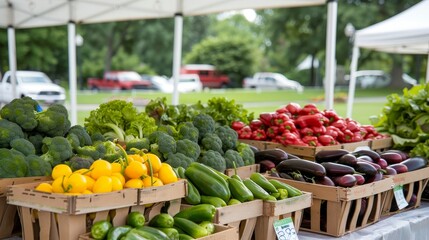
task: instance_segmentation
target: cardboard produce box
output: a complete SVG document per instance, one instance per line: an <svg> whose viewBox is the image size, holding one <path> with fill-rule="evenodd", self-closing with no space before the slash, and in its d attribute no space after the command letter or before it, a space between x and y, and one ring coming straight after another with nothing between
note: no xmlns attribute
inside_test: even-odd
<svg viewBox="0 0 429 240"><path fill-rule="evenodd" d="M312 203L312 194L307 192L303 192L303 195L276 201L264 201L263 206L263 216L258 217L256 226L255 231L255 240L276 240L276 234L274 228L274 222L278 220L290 217L292 218L295 228L296 232L298 232L302 219L304 209L311 207Z"/></svg>
<svg viewBox="0 0 429 240"><path fill-rule="evenodd" d="M317 153L324 150L329 150L344 149L350 151L354 151L358 147L367 147L373 150L384 150L389 148L393 145L392 138L386 138L384 139L377 139L358 142L326 146L314 147L307 146L283 145L279 143L263 141L248 140L240 139L240 141L256 147L262 150L278 148L283 150L289 153L308 160L314 160Z"/></svg>
<svg viewBox="0 0 429 240"><path fill-rule="evenodd" d="M135 210L142 211L148 206L152 204L181 198L187 194L187 187L186 180L179 180L178 182L158 187L154 187L142 189L124 189L120 191L98 194L79 195L75 196L60 194L35 191L34 188L38 183L16 185L9 188L7 198L8 203L18 206L21 221L23 238L27 239L47 239L70 240L78 239L79 235L87 233L93 223L99 220L111 218L114 225L124 225L126 222L126 217L128 213Z"/></svg>
<svg viewBox="0 0 429 240"><path fill-rule="evenodd" d="M390 215L402 212L408 210L417 208L420 206L423 192L428 183L429 179L429 167L425 167L425 168L413 171L390 176L386 177L393 179L393 185L398 187L398 185L403 187L405 200L409 203L411 201L415 201L415 203L407 206L402 209L398 209L396 201L394 194L393 186L389 191L386 199L386 203L383 208L382 214L383 216ZM415 195L413 198L413 194Z"/></svg>
<svg viewBox="0 0 429 240"><path fill-rule="evenodd" d="M17 218L18 214L16 206L7 204L6 197L7 190L9 186L18 184L36 182L45 181L50 180L50 177L25 177L21 178L0 178L0 239L4 238L9 237L14 233L14 231L20 232L20 228L19 222Z"/></svg>
<svg viewBox="0 0 429 240"><path fill-rule="evenodd" d="M300 226L300 230L308 231L328 235L339 237L362 228L379 221L386 198L393 184L393 180L389 177L379 181L349 188L328 186L279 178L267 177L284 182L303 191L312 193L312 205L309 211L304 211L303 219Z"/></svg>

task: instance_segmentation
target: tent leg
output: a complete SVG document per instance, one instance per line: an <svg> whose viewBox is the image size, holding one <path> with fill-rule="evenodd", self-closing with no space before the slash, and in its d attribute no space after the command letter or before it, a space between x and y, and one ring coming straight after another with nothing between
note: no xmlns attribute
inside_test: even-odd
<svg viewBox="0 0 429 240"><path fill-rule="evenodd" d="M174 105L178 105L179 103L178 80L179 80L181 63L182 45L183 20L183 15L179 13L175 15L174 43L173 62L173 91L172 104Z"/></svg>
<svg viewBox="0 0 429 240"><path fill-rule="evenodd" d="M427 62L426 75L426 83L428 83L429 81L429 53L428 56Z"/></svg>
<svg viewBox="0 0 429 240"><path fill-rule="evenodd" d="M17 69L16 52L16 45L15 32L15 28L9 25L8 30L8 42L9 62L9 66L11 74L12 94L13 99L18 98L16 90L16 73Z"/></svg>
<svg viewBox="0 0 429 240"><path fill-rule="evenodd" d="M338 5L336 0L328 0L328 22L327 26L326 47L326 53L325 88L325 105L326 109L333 109L334 101L334 92L336 68L335 52L336 40L337 16L337 5Z"/></svg>
<svg viewBox="0 0 429 240"><path fill-rule="evenodd" d="M70 99L70 111L69 109L71 120L70 120L72 126L77 124L77 94L76 59L76 32L75 23L71 21L68 25L68 42L69 64L69 77Z"/></svg>
<svg viewBox="0 0 429 240"><path fill-rule="evenodd" d="M356 82L356 74L358 62L359 54L359 48L356 46L353 47L352 59L350 69L350 73L349 88L347 104L347 112L346 116L349 118L353 117L352 116L353 108L354 97Z"/></svg>

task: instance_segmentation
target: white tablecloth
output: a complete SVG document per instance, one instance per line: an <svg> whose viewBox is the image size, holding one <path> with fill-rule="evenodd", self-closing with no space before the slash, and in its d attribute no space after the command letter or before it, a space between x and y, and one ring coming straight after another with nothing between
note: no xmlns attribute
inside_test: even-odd
<svg viewBox="0 0 429 240"><path fill-rule="evenodd" d="M298 234L299 240L324 240L328 239L347 240L429 240L429 202L422 202L420 207L387 217L383 217L379 222L338 238L325 235L318 234L302 231L300 230Z"/></svg>

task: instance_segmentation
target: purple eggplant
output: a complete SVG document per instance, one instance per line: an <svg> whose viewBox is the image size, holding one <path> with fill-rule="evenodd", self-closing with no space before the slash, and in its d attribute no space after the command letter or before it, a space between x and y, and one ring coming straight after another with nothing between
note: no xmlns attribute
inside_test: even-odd
<svg viewBox="0 0 429 240"><path fill-rule="evenodd" d="M334 177L332 178L334 183L338 186L345 187L352 187L356 185L357 181L356 177L351 174L346 174L346 175Z"/></svg>
<svg viewBox="0 0 429 240"><path fill-rule="evenodd" d="M372 150L366 149L363 149L359 150L352 152L352 154L358 157L363 156L368 156L375 162L376 162L380 159L380 155L376 152Z"/></svg>
<svg viewBox="0 0 429 240"><path fill-rule="evenodd" d="M423 168L427 166L427 161L425 158L421 157L413 157L401 162L401 163L407 166L408 171L412 171L417 170Z"/></svg>
<svg viewBox="0 0 429 240"><path fill-rule="evenodd" d="M393 168L389 166L388 165L385 169L386 172L385 175L396 175L397 173L397 171Z"/></svg>
<svg viewBox="0 0 429 240"><path fill-rule="evenodd" d="M314 183L328 186L335 186L335 184L332 180L332 179L326 176L322 178L316 178L314 179Z"/></svg>
<svg viewBox="0 0 429 240"><path fill-rule="evenodd" d="M272 169L276 167L275 163L273 161L269 160L263 160L259 162L260 168L260 172L263 173L264 173L271 170Z"/></svg>
<svg viewBox="0 0 429 240"><path fill-rule="evenodd" d="M407 154L406 152L399 150L394 149L390 149L385 151L382 153L387 153L391 152L395 153L400 154L403 160L405 160L409 158L408 152Z"/></svg>
<svg viewBox="0 0 429 240"><path fill-rule="evenodd" d="M255 163L259 163L261 161L265 160L269 160L275 163L276 165L280 163L281 161L286 160L288 159L288 155L284 150L275 148L277 149L272 149L262 150L255 153Z"/></svg>
<svg viewBox="0 0 429 240"><path fill-rule="evenodd" d="M299 159L289 159L287 160L281 161L276 167L276 168L279 173L284 172L289 173L287 172L292 172L299 171L300 173L309 177L315 176L316 177L322 177L326 176L326 170L321 164L307 160Z"/></svg>
<svg viewBox="0 0 429 240"><path fill-rule="evenodd" d="M367 162L369 161L363 160L358 158L357 161L359 162L363 162L371 165L377 169L375 170L380 170L381 168L381 166L376 163L372 162Z"/></svg>
<svg viewBox="0 0 429 240"><path fill-rule="evenodd" d="M327 176L331 177L332 176L340 176L348 174L353 174L355 173L355 169L353 167L346 165L338 163L328 162L324 162L320 164L325 168Z"/></svg>
<svg viewBox="0 0 429 240"><path fill-rule="evenodd" d="M373 175L377 174L377 169L369 163L367 162L357 162L356 166L354 167L356 171L357 172L361 173L365 175L365 177L368 176L375 176Z"/></svg>
<svg viewBox="0 0 429 240"><path fill-rule="evenodd" d="M360 174L353 174L353 177L354 175L357 181L356 185L357 183L357 185L361 185L365 183L365 179L364 176L363 176Z"/></svg>
<svg viewBox="0 0 429 240"><path fill-rule="evenodd" d="M405 165L401 163L399 163L395 164L389 165L389 167L395 169L397 173L398 174L399 174L403 173L408 172L408 167Z"/></svg>
<svg viewBox="0 0 429 240"><path fill-rule="evenodd" d="M375 163L377 164L382 168L380 169L385 169L388 165L387 161L385 159L381 158L380 159L378 162Z"/></svg>
<svg viewBox="0 0 429 240"><path fill-rule="evenodd" d="M392 152L385 152L381 154L380 155L381 158L386 160L388 164L394 164L402 162L403 160L402 156L398 153Z"/></svg>
<svg viewBox="0 0 429 240"><path fill-rule="evenodd" d="M359 160L364 161L370 162L373 163L374 161L372 158L366 155L361 156L357 157L358 162Z"/></svg>
<svg viewBox="0 0 429 240"><path fill-rule="evenodd" d="M315 154L315 160L317 163L328 162L335 162L342 156L349 153L349 151L342 149L338 149L334 150L324 150L320 151Z"/></svg>
<svg viewBox="0 0 429 240"><path fill-rule="evenodd" d="M346 154L342 156L338 159L337 163L338 163L346 165L351 166L353 167L357 162L357 160L355 156L351 154Z"/></svg>

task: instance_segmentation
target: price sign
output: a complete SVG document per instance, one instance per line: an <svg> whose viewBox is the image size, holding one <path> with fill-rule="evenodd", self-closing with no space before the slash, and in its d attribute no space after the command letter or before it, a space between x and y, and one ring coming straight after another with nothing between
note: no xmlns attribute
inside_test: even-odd
<svg viewBox="0 0 429 240"><path fill-rule="evenodd" d="M394 190L394 194L397 205L399 210L400 210L408 206L408 204L404 196L403 190L403 186L401 185L397 185L399 186L395 186L393 190Z"/></svg>
<svg viewBox="0 0 429 240"><path fill-rule="evenodd" d="M298 237L294 227L293 222L291 217L287 218L285 218L274 222L274 227L278 240L298 240Z"/></svg>

